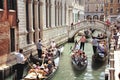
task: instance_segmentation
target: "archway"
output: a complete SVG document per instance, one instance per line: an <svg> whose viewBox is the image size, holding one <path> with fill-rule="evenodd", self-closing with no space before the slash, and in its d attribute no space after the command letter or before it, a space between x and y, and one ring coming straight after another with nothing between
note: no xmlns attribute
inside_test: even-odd
<svg viewBox="0 0 120 80"><path fill-rule="evenodd" d="M94 15L93 18L93 20L98 20L99 19L98 15Z"/></svg>
<svg viewBox="0 0 120 80"><path fill-rule="evenodd" d="M92 16L91 15L87 15L86 18L88 20L92 20Z"/></svg>
<svg viewBox="0 0 120 80"><path fill-rule="evenodd" d="M101 15L100 17L100 21L104 21L104 15Z"/></svg>

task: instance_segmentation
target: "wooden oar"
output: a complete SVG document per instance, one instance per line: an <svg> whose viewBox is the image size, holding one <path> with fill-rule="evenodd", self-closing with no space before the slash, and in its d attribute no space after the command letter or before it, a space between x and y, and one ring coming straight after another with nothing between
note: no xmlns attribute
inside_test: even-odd
<svg viewBox="0 0 120 80"><path fill-rule="evenodd" d="M73 51L72 47L71 45L69 54Z"/></svg>

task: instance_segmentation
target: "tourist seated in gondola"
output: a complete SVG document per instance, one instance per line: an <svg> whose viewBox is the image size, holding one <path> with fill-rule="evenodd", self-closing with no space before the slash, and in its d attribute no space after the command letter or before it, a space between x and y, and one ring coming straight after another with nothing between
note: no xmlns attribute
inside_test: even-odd
<svg viewBox="0 0 120 80"><path fill-rule="evenodd" d="M85 64L85 61L87 58L84 52L80 50L76 50L76 52L75 50L73 55L72 53L72 58L78 66L81 66Z"/></svg>
<svg viewBox="0 0 120 80"><path fill-rule="evenodd" d="M106 46L105 41L100 41L102 42L99 42L97 49L97 53L98 53L100 57L105 57L107 53L106 50Z"/></svg>
<svg viewBox="0 0 120 80"><path fill-rule="evenodd" d="M46 74L44 70L42 69L45 67L41 67L39 64L39 62L35 63L37 64L33 64L32 68L29 70L28 74L31 73L35 73L37 76L37 74L41 74L43 76L47 75Z"/></svg>
<svg viewBox="0 0 120 80"><path fill-rule="evenodd" d="M44 63L40 66L39 62L38 62L35 64L33 64L32 69L30 69L28 73L33 73L31 72L36 73L38 74L38 73L42 75L42 76L46 76L52 73L55 69L54 61L50 60L46 63Z"/></svg>

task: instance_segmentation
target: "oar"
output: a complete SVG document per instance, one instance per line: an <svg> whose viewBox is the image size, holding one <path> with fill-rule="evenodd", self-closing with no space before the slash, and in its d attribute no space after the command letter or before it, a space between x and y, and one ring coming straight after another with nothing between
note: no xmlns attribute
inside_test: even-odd
<svg viewBox="0 0 120 80"><path fill-rule="evenodd" d="M71 45L69 54L73 51L72 47Z"/></svg>

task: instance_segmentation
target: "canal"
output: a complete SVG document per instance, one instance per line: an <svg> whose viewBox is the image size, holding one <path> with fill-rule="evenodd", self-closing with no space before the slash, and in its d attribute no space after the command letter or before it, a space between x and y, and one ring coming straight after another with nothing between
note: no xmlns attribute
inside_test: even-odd
<svg viewBox="0 0 120 80"><path fill-rule="evenodd" d="M107 63L101 64L92 64L92 56L93 52L92 45L91 43L86 43L85 46L85 50L84 50L88 58L88 65L86 69L82 71L79 72L79 71L74 70L74 69L71 64L71 60L70 55L71 54L70 51L71 53L70 47L75 45L73 44L75 43L66 43L64 46L64 50L62 55L60 59L60 64L58 65L60 65L58 70L54 77L53 76L52 80L105 80L105 76L104 78L105 72L104 73L105 69ZM90 38L89 41L91 40Z"/></svg>
<svg viewBox="0 0 120 80"><path fill-rule="evenodd" d="M70 51L71 45L73 48L74 44L75 43L66 43L64 46L64 50L61 56L60 61L59 68L58 70L51 80L105 80L104 73L105 75L105 69L107 62L103 64L98 65L100 64L98 64L92 65L92 58L93 52L92 45L89 41L89 43L86 43L85 46L85 50L84 50L88 58L88 65L86 69L82 71L78 71L74 70L74 69L71 64L71 49ZM12 80L13 78L13 76L11 76L6 79L4 80ZM80 37L75 38L78 40L79 38ZM91 41L91 39L88 40Z"/></svg>

